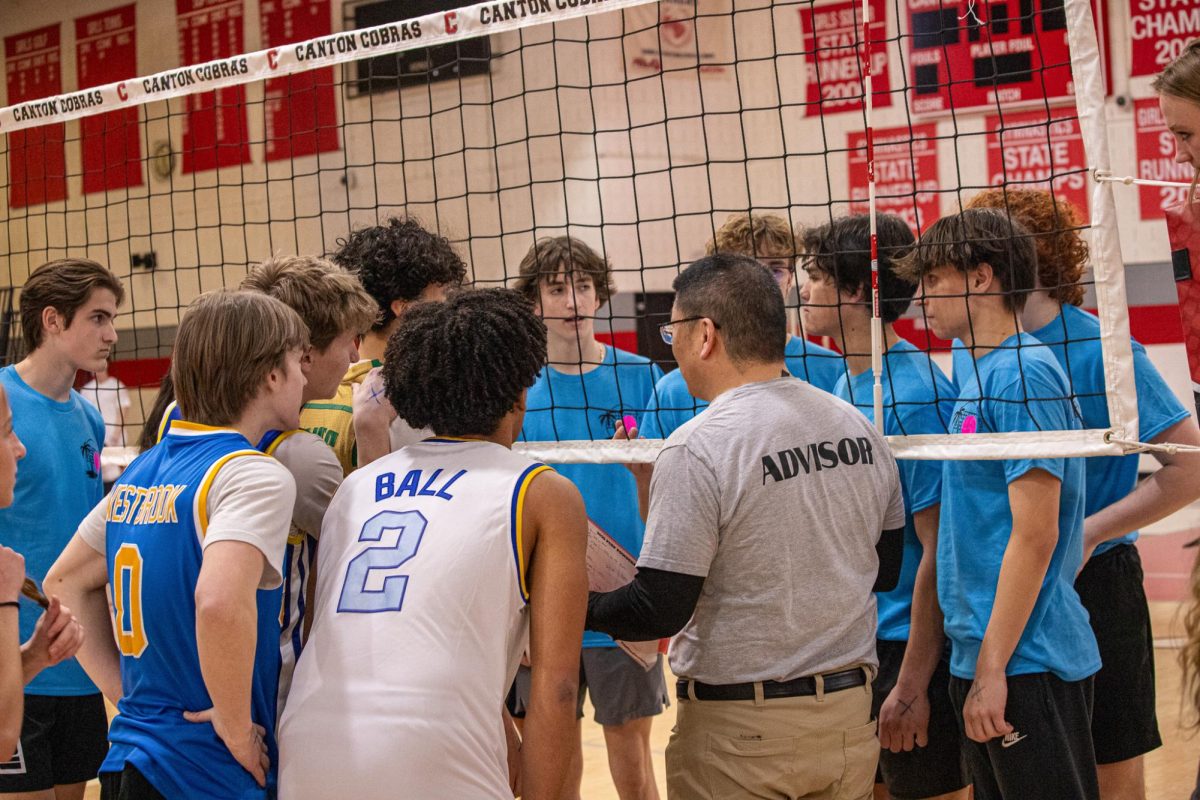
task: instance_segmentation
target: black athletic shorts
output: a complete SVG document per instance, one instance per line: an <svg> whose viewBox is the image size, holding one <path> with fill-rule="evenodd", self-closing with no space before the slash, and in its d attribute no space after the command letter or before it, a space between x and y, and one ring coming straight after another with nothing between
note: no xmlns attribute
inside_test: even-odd
<svg viewBox="0 0 1200 800"><path fill-rule="evenodd" d="M963 750L976 800L1100 800L1091 732L1092 678L1067 683L1051 673L1008 676L1005 718L1013 732L981 744L967 739L961 711L973 681L951 676L950 691L963 740Z"/></svg>
<svg viewBox="0 0 1200 800"><path fill-rule="evenodd" d="M0 765L0 794L45 791L57 785L67 785L85 782L95 778L108 750L107 734L108 722L102 695L98 694L81 696L25 695L21 738L16 752L9 761Z"/></svg>
<svg viewBox="0 0 1200 800"><path fill-rule="evenodd" d="M885 784L893 800L919 800L957 791L969 785L962 753L962 740L949 692L950 676L948 662L944 657L932 675L928 690L930 709L927 745L906 752L894 753L886 749L881 750L876 782ZM877 720L883 703L896 684L906 648L907 642L877 640L879 671L872 685L872 718Z"/></svg>
<svg viewBox="0 0 1200 800"><path fill-rule="evenodd" d="M101 786L101 800L166 800L165 796L156 790L136 767L127 763L121 772L101 773L99 777Z"/></svg>
<svg viewBox="0 0 1200 800"><path fill-rule="evenodd" d="M1112 764L1142 755L1163 745L1157 726L1153 638L1140 557L1135 545L1122 544L1090 559L1076 579L1075 587L1088 614L1098 645L1103 667L1095 676L1092 732L1097 764Z"/></svg>
<svg viewBox="0 0 1200 800"><path fill-rule="evenodd" d="M577 719L584 717L584 694L590 694L595 713L594 718L598 724L610 726L621 725L631 720L659 715L670 703L665 684L661 654L652 670L646 670L618 648L586 648L582 649L577 704ZM523 665L519 669L506 704L513 718L523 719L530 698L531 670Z"/></svg>

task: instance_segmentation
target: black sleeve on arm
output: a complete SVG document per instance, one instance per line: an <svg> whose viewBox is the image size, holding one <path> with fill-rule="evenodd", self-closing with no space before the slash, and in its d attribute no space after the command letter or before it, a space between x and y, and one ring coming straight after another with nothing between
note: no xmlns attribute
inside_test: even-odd
<svg viewBox="0 0 1200 800"><path fill-rule="evenodd" d="M632 582L612 592L590 592L586 625L587 629L601 632L620 640L631 641L645 641L669 637L679 632L691 618L701 593L705 577L648 568L639 568Z"/></svg>
<svg viewBox="0 0 1200 800"><path fill-rule="evenodd" d="M879 564L878 572L873 591L878 592L887 592L896 588L900 577L903 555L903 542L904 528L897 528L883 531L876 545Z"/></svg>

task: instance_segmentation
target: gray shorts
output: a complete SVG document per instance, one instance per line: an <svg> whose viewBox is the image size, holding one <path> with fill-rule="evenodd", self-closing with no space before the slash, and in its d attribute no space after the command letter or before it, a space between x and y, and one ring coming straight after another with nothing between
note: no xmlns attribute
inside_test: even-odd
<svg viewBox="0 0 1200 800"><path fill-rule="evenodd" d="M631 720L660 714L670 701L666 690L661 654L653 668L646 670L618 648L584 648L581 655L577 718L582 719L585 693L589 693L595 710L594 720L599 724L609 726L621 725ZM524 718L530 695L531 673L529 668L522 666L518 670L509 699L509 712L516 718Z"/></svg>

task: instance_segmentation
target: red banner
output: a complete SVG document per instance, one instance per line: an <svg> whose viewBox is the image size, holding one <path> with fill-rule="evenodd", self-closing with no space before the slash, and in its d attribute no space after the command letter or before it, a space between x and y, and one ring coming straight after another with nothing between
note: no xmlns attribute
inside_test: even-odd
<svg viewBox="0 0 1200 800"><path fill-rule="evenodd" d="M996 0L987 3L976 0L907 0L909 29L909 75L912 87L911 108L914 113L961 112L965 109L1069 98L1074 94L1067 37L1065 8L1062 0ZM1103 20L1095 0L1091 4L1099 28Z"/></svg>
<svg viewBox="0 0 1200 800"><path fill-rule="evenodd" d="M14 208L63 200L67 197L65 151L65 124L57 123L8 133L9 183L9 205ZM57 23L46 27L4 38L7 101L10 105L52 96L62 93L61 68L60 27Z"/></svg>
<svg viewBox="0 0 1200 800"><path fill-rule="evenodd" d="M1006 185L1013 188L1051 189L1059 197L1073 203L1087 220L1089 208L1085 150L1078 122L1073 109L1061 109L1051 112L1050 122L1045 111L1040 111L988 116L986 120L988 184L995 186Z"/></svg>
<svg viewBox="0 0 1200 800"><path fill-rule="evenodd" d="M182 171L187 173L246 163L251 160L245 103L245 87L240 85L205 93L188 95L183 140ZM243 0L176 0L180 64L189 65L232 56L244 52Z"/></svg>
<svg viewBox="0 0 1200 800"><path fill-rule="evenodd" d="M916 126L874 131L874 144L877 211L896 214L904 219L916 233L941 216L938 174L938 145L935 122ZM851 132L848 137L851 213L868 212L868 182L865 132Z"/></svg>
<svg viewBox="0 0 1200 800"><path fill-rule="evenodd" d="M1200 35L1200 0L1129 0L1131 51L1131 76L1156 75L1171 61L1180 55L1188 41Z"/></svg>
<svg viewBox="0 0 1200 800"><path fill-rule="evenodd" d="M1195 169L1190 164L1182 164L1175 161L1176 147L1173 134L1168 130L1157 99L1140 99L1135 101L1136 156L1138 164L1137 177L1142 179L1190 184ZM1166 208L1182 204L1186 198L1187 186L1167 187L1139 185L1140 218L1144 220L1162 219Z"/></svg>
<svg viewBox="0 0 1200 800"><path fill-rule="evenodd" d="M84 193L138 186L144 184L140 145L139 114L135 107L81 118L82 171ZM85 89L137 76L136 25L135 4L75 19L77 56L76 61L78 89Z"/></svg>
<svg viewBox="0 0 1200 800"><path fill-rule="evenodd" d="M862 45L861 2L851 0L801 8L800 13L806 59L807 93L805 116L817 116L825 114L859 110L863 107L864 88L860 57ZM886 17L887 0L871 0L871 22L873 103L875 107L892 106L887 50Z"/></svg>
<svg viewBox="0 0 1200 800"><path fill-rule="evenodd" d="M284 77L270 79L265 82L266 161L288 159L339 149L333 67L326 67ZM262 0L260 8L264 47L274 48L298 41L329 35L332 31L330 0Z"/></svg>

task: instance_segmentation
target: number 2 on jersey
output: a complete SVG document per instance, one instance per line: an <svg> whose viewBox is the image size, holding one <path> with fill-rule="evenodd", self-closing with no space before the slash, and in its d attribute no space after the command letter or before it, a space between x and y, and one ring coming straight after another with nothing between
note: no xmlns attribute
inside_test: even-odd
<svg viewBox="0 0 1200 800"><path fill-rule="evenodd" d="M427 524L426 519L417 511L384 511L367 520L358 537L358 542L382 542L386 539L391 543L367 548L348 562L337 612L366 613L401 610L409 577L405 575L391 575L375 580L376 588L368 587L374 572L397 569L416 554Z"/></svg>
<svg viewBox="0 0 1200 800"><path fill-rule="evenodd" d="M125 542L116 552L113 562L113 603L115 614L115 626L120 654L139 659L149 643L143 626L142 609L142 584L143 560L138 545Z"/></svg>

